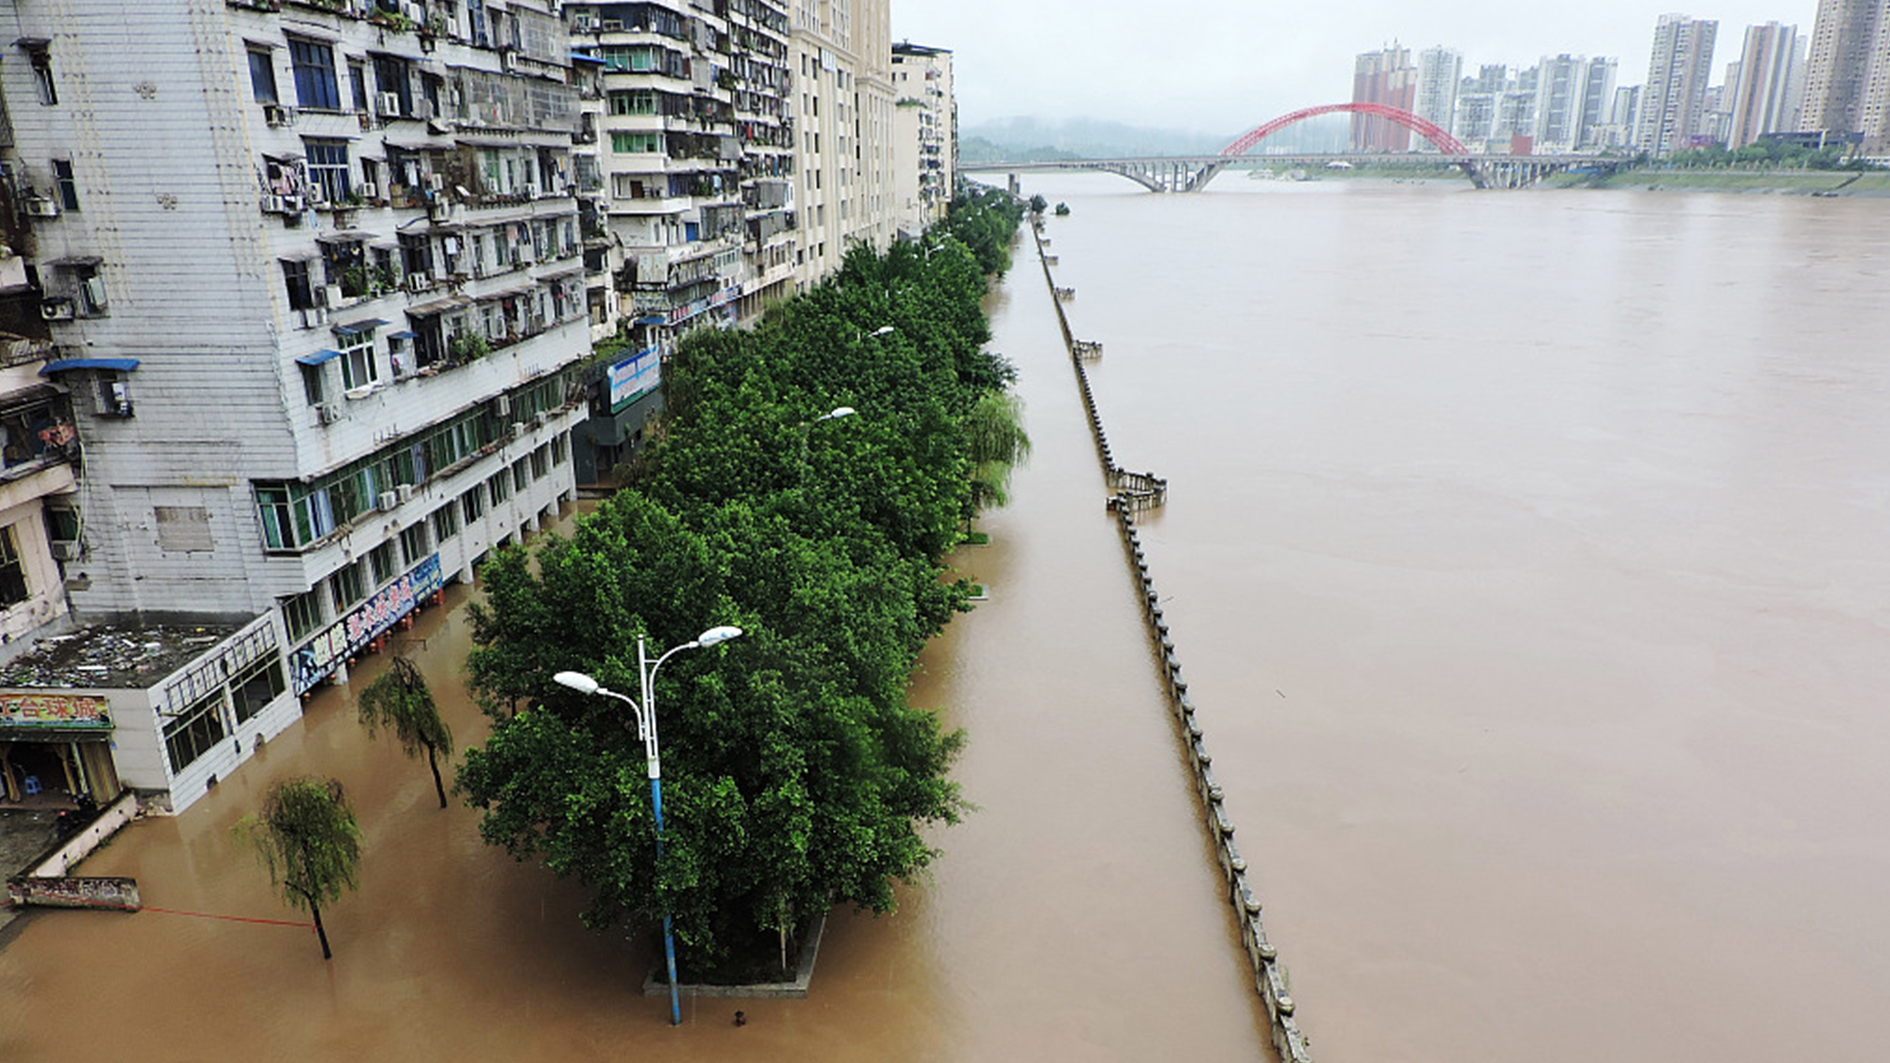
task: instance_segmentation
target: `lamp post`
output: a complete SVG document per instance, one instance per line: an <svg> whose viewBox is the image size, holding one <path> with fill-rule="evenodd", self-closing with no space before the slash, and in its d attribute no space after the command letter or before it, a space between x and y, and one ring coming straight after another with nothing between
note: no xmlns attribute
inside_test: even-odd
<svg viewBox="0 0 1890 1063"><path fill-rule="evenodd" d="M660 751L656 724L654 677L662 664L681 651L715 645L742 636L742 628L731 626L717 626L704 632L693 641L674 647L650 664L644 636L638 635L638 658L641 701L605 688L589 675L573 671L558 672L553 678L559 684L584 694L612 697L631 705L636 714L639 734L645 746L647 773L650 781L656 833L656 849L659 866L663 853L663 819L661 795ZM681 1025L680 1004L671 915L666 907L663 917L663 937L673 1025Z"/></svg>
<svg viewBox="0 0 1890 1063"><path fill-rule="evenodd" d="M800 426L802 434L799 463L797 467L797 483L804 479L808 458L809 442L813 425L826 421L841 419L855 415L857 411L849 406L839 406L829 412L804 423Z"/></svg>

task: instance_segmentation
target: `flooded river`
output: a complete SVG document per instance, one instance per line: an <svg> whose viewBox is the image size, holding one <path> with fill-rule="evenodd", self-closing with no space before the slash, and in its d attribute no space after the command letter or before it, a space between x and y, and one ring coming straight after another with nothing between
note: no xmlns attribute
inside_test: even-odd
<svg viewBox="0 0 1890 1063"><path fill-rule="evenodd" d="M1203 196L1154 197L1104 176L1026 185L1075 208L1049 225L1078 336L1107 344L1091 376L1118 461L1171 478L1169 505L1142 535L1267 915L1321 1061L1882 1061L1890 1051L1890 829L1890 383L1889 206L1880 201L1607 192L1470 193L1463 184L1259 183L1231 174Z"/></svg>
<svg viewBox="0 0 1890 1063"><path fill-rule="evenodd" d="M147 905L180 911L297 920L271 897L262 869L230 842L229 828L278 776L319 771L342 779L359 811L365 836L361 888L323 911L337 956L325 965L308 930L157 913L38 912L0 955L0 1059L8 1063L102 1059L520 1060L835 1061L1247 1061L1265 1058L1264 1014L1253 996L1162 703L1052 310L1029 259L992 303L998 346L1021 364L1037 455L1013 480L1015 504L985 521L994 542L962 551L959 564L993 596L928 649L914 695L971 734L956 774L977 811L935 837L945 854L889 918L843 913L831 921L807 1001L687 1001L682 1028L667 1026L667 1000L639 995L650 949L580 926L581 892L480 843L472 810L438 811L424 763L406 760L393 742L365 739L346 690L324 689L299 722L180 818L139 821L84 866L84 873L137 876ZM450 589L449 608L423 614L414 651L463 745L485 733L455 671L467 648L462 589ZM355 671L359 687L385 666L373 660Z"/></svg>

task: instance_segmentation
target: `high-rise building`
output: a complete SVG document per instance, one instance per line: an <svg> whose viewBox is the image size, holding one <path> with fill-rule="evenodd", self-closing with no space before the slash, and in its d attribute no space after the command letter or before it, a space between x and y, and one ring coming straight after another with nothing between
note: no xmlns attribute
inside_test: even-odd
<svg viewBox="0 0 1890 1063"><path fill-rule="evenodd" d="M1756 141L1762 134L1796 130L1798 102L1793 99L1793 89L1799 82L1796 66L1800 52L1796 27L1770 22L1746 29L1741 59L1728 77L1730 124L1728 146L1735 150Z"/></svg>
<svg viewBox="0 0 1890 1063"><path fill-rule="evenodd" d="M1585 58L1564 54L1543 58L1537 68L1539 72L1536 90L1534 142L1537 151L1566 151L1574 147L1578 139L1584 90L1583 78L1587 64Z"/></svg>
<svg viewBox="0 0 1890 1063"><path fill-rule="evenodd" d="M883 249L893 237L893 153L895 132L889 0L794 0L791 14L790 67L794 74L798 243L797 264L800 285L807 286L840 264L849 246L857 241Z"/></svg>
<svg viewBox="0 0 1890 1063"><path fill-rule="evenodd" d="M1419 54L1414 113L1445 130L1451 130L1455 116L1457 96L1462 75L1462 55L1455 50L1439 46L1422 50ZM1420 143L1420 150L1439 150L1427 141Z"/></svg>
<svg viewBox="0 0 1890 1063"><path fill-rule="evenodd" d="M1882 55L1886 42L1882 36L1890 0L1820 0L1810 44L1804 98L1798 129L1841 137L1870 132L1873 125L1869 97L1874 79L1890 76ZM1881 135L1883 125L1880 116L1874 125ZM1881 104L1875 110L1881 116Z"/></svg>
<svg viewBox="0 0 1890 1063"><path fill-rule="evenodd" d="M1380 104L1411 112L1415 103L1418 72L1412 63L1409 50L1395 44L1379 51L1360 54L1356 61L1352 102ZM1410 149L1410 130L1390 119L1371 115L1354 114L1351 123L1351 149L1358 152L1404 152Z"/></svg>
<svg viewBox="0 0 1890 1063"><path fill-rule="evenodd" d="M583 414L572 375L590 349L572 146L579 115L568 36L551 0L484 3L198 0L190 3L5 3L26 62L0 64L0 84L11 120L4 183L33 220L27 248L56 357L39 371L70 407L85 448L83 474L61 504L77 512L62 585L79 620L121 626L98 645L165 645L164 618L187 615L205 634L171 648L157 679L135 669L47 680L72 702L109 704L119 776L185 805L297 715L297 697L332 675L492 549L542 525L574 491L568 434Z"/></svg>
<svg viewBox="0 0 1890 1063"><path fill-rule="evenodd" d="M1605 57L1597 57L1588 61L1583 70L1580 91L1580 110L1572 145L1578 148L1589 148L1598 145L1597 129L1610 124L1617 70L1617 59Z"/></svg>
<svg viewBox="0 0 1890 1063"><path fill-rule="evenodd" d="M906 43L892 47L892 76L895 93L895 123L893 208L895 225L900 232L914 237L945 214L952 198L957 172L957 130L951 51Z"/></svg>
<svg viewBox="0 0 1890 1063"><path fill-rule="evenodd" d="M1692 147L1699 133L1710 76L1717 22L1712 20L1696 20L1684 15L1668 14L1659 16L1652 46L1649 73L1640 108L1636 148L1652 156L1663 157L1677 150Z"/></svg>

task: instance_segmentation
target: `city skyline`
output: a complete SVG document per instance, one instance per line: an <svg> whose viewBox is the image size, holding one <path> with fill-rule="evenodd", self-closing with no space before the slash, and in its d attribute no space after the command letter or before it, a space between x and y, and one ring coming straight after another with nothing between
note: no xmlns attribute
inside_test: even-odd
<svg viewBox="0 0 1890 1063"><path fill-rule="evenodd" d="M903 0L893 11L893 37L952 46L961 75L960 118L965 127L1022 114L1049 119L1098 118L1145 126L1230 135L1295 108L1350 99L1355 56L1396 43L1414 53L1440 44L1463 54L1467 69L1498 62L1521 68L1562 52L1619 58L1620 85L1637 84L1645 77L1657 18L1670 12L1718 22L1734 50L1746 27L1776 21L1809 33L1817 12L1815 0L1733 0L1688 5L1662 0L1610 0L1537 13L1519 24L1512 6L1472 0L1415 11L1408 6L1369 0L1287 11L1258 11L1235 0L1183 0L1168 9L1172 21L1203 22L1223 29L1212 34L1151 34L1146 20L1128 18L1129 8L1113 1L1040 0L1021 11L993 0Z"/></svg>

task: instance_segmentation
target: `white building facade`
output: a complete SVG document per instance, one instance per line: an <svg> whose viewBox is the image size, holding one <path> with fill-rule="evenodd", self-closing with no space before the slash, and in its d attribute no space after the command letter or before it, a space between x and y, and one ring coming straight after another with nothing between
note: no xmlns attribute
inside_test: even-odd
<svg viewBox="0 0 1890 1063"><path fill-rule="evenodd" d="M892 75L895 92L894 202L895 224L900 233L916 237L934 222L943 218L954 194L957 172L957 123L951 51L907 43L892 46Z"/></svg>

